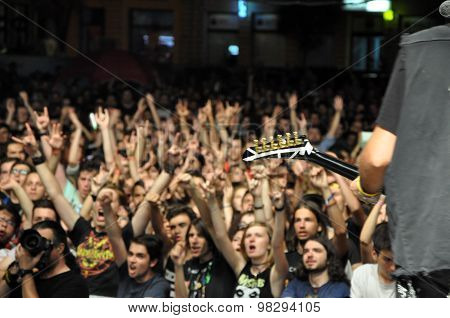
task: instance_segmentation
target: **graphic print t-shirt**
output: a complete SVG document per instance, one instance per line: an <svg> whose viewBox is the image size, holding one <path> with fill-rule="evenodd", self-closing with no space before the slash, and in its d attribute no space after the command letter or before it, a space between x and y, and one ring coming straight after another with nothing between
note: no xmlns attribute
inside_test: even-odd
<svg viewBox="0 0 450 318"><path fill-rule="evenodd" d="M231 268L220 253L215 253L210 261L200 263L199 258L188 260L184 266L186 280L190 282L188 288L190 298L228 298L233 297L233 292L236 285L236 276Z"/></svg>
<svg viewBox="0 0 450 318"><path fill-rule="evenodd" d="M234 298L274 298L271 292L270 279L270 273L271 267L269 267L265 270L257 275L253 275L251 272L251 264L249 261L246 265L240 274L238 280L236 288L234 294Z"/></svg>
<svg viewBox="0 0 450 318"><path fill-rule="evenodd" d="M81 274L85 277L88 282L90 295L94 295L112 297L116 297L119 279L119 274L118 269L115 263L115 259L109 239L105 232L101 233L96 232L90 225L88 221L84 220L83 218L79 218L70 234L70 238L77 248L77 261L81 270Z"/></svg>

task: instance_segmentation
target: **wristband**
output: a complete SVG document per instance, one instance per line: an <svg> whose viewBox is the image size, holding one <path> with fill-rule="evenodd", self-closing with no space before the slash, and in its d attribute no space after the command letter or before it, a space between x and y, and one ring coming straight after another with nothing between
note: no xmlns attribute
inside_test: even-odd
<svg viewBox="0 0 450 318"><path fill-rule="evenodd" d="M284 204L281 208L279 208L275 207L275 211L278 212L283 212L285 208Z"/></svg>
<svg viewBox="0 0 450 318"><path fill-rule="evenodd" d="M364 196L369 197L375 197L379 195L381 194L379 193L369 194L365 192L362 188L360 180L360 176L358 176L356 180L356 185L359 193Z"/></svg>
<svg viewBox="0 0 450 318"><path fill-rule="evenodd" d="M46 130L42 131L38 131L38 135L39 137L46 136L48 135L48 131L44 131Z"/></svg>
<svg viewBox="0 0 450 318"><path fill-rule="evenodd" d="M18 276L23 279L24 276L28 274L32 274L33 272L33 270L32 269L24 270L23 269L19 269L19 271Z"/></svg>
<svg viewBox="0 0 450 318"><path fill-rule="evenodd" d="M42 164L46 162L46 158L42 155L38 157L32 157L32 161L35 166Z"/></svg>
<svg viewBox="0 0 450 318"><path fill-rule="evenodd" d="M262 206L254 206L254 210L259 210L264 208L264 205L260 205Z"/></svg>

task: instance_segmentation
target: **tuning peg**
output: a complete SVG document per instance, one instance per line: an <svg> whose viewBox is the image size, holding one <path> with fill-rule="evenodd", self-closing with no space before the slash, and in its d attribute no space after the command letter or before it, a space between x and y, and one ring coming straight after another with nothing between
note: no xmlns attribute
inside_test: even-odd
<svg viewBox="0 0 450 318"><path fill-rule="evenodd" d="M291 135L290 133L286 133L286 142L287 146L292 147L290 146L295 146L295 140L293 139L291 139Z"/></svg>
<svg viewBox="0 0 450 318"><path fill-rule="evenodd" d="M270 144L270 148L271 150L275 150L279 149L279 147L278 142L277 144L275 140L272 136L271 139Z"/></svg>
<svg viewBox="0 0 450 318"><path fill-rule="evenodd" d="M282 135L277 135L278 144L280 149L285 148L288 146L286 142L286 140L284 140Z"/></svg>
<svg viewBox="0 0 450 318"><path fill-rule="evenodd" d="M261 146L262 152L264 152L269 150L269 147L267 145L267 138L263 137L262 139L261 137Z"/></svg>
<svg viewBox="0 0 450 318"><path fill-rule="evenodd" d="M298 137L298 132L293 132L294 140L294 145L301 145L301 141Z"/></svg>
<svg viewBox="0 0 450 318"><path fill-rule="evenodd" d="M256 139L254 141L254 148L257 153L260 153L261 152L261 148L259 146L259 141L260 140Z"/></svg>

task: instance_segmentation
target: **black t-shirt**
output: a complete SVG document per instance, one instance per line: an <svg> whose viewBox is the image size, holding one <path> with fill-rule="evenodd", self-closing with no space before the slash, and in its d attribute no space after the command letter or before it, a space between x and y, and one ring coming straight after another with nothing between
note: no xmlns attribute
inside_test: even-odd
<svg viewBox="0 0 450 318"><path fill-rule="evenodd" d="M169 297L171 298L175 298L175 275L174 264L171 258L169 257L167 260L164 272L164 277L170 284L170 290Z"/></svg>
<svg viewBox="0 0 450 318"><path fill-rule="evenodd" d="M200 264L199 258L188 260L184 266L186 280L189 281L188 289L190 298L228 298L233 297L233 293L236 283L236 277L233 271L221 254L217 254L209 261Z"/></svg>
<svg viewBox="0 0 450 318"><path fill-rule="evenodd" d="M299 265L302 261L302 256L295 250L293 251L288 252L285 254L288 262L289 267L289 271L287 279L290 281L294 279L296 277L295 275Z"/></svg>
<svg viewBox="0 0 450 318"><path fill-rule="evenodd" d="M35 282L37 291L40 298L89 298L89 291L87 281L80 274L70 270L70 271L60 274L50 278L44 279L37 277L35 278Z"/></svg>
<svg viewBox="0 0 450 318"><path fill-rule="evenodd" d="M389 83L377 121L379 126L396 135L395 149L384 179L389 219L389 226L395 263L399 265L398 275L408 275L450 268L450 250L447 245L450 240L450 220L448 210L450 203L450 162L449 158L450 146L450 24L431 28L402 37L401 46Z"/></svg>
<svg viewBox="0 0 450 318"><path fill-rule="evenodd" d="M265 270L257 275L253 275L251 272L251 262L248 262L240 274L238 278L237 285L234 294L234 298L274 298L271 291L270 276L271 267L269 267Z"/></svg>
<svg viewBox="0 0 450 318"><path fill-rule="evenodd" d="M129 277L128 272L128 267L126 261L119 269L120 276L120 280L118 292L117 297L124 298L141 298L145 297L158 298L165 298L169 297L170 287L169 282L164 279L161 274L157 273L149 280L143 283L138 283L133 279Z"/></svg>
<svg viewBox="0 0 450 318"><path fill-rule="evenodd" d="M112 297L116 297L119 280L119 276L118 269L115 263L115 259L111 244L107 235L105 232L99 233L94 230L88 221L80 217L77 221L73 229L69 234L71 240L77 248L77 261L81 270L81 274L87 279L89 287L89 294L94 295Z"/></svg>

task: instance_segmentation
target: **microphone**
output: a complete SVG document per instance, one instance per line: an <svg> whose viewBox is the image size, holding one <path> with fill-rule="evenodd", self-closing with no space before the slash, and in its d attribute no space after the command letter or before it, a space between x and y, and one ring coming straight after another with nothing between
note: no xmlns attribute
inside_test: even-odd
<svg viewBox="0 0 450 318"><path fill-rule="evenodd" d="M450 19L450 1L445 1L440 5L439 9L439 13L445 18Z"/></svg>

